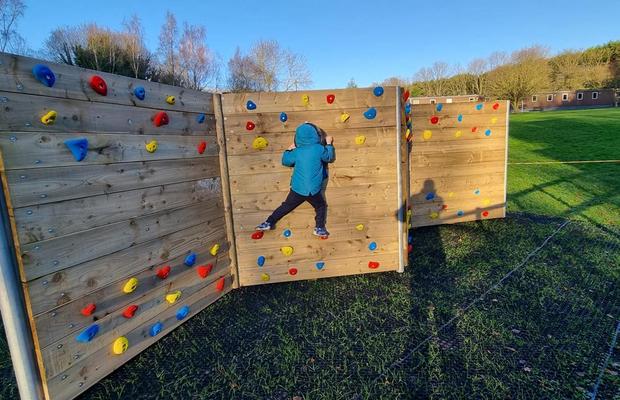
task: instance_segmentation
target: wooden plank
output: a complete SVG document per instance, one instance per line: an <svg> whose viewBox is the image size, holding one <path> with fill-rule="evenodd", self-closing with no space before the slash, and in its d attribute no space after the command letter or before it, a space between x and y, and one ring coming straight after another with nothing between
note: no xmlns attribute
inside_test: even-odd
<svg viewBox="0 0 620 400"><path fill-rule="evenodd" d="M429 167L414 164L411 166L412 172L412 176L414 180L425 179L437 180L441 178L466 178L472 176L494 175L498 173L502 173L505 169L504 165L501 164L496 161L492 161L488 162L484 161L469 165L465 168L461 168L445 169L434 166Z"/></svg>
<svg viewBox="0 0 620 400"><path fill-rule="evenodd" d="M45 168L63 166L89 165L128 162L198 158L218 155L218 147L215 142L215 136L143 135L92 134L84 134L44 133L13 132L0 134L0 146L6 155L5 168L12 169ZM85 159L78 163L63 142L78 137L88 139L88 153ZM157 139L158 144L157 151L153 153L146 152L145 144ZM203 154L198 154L197 147L203 140L209 144Z"/></svg>
<svg viewBox="0 0 620 400"><path fill-rule="evenodd" d="M0 90L4 91L36 95L89 101L97 103L108 103L167 110L186 111L213 114L212 94L208 93L142 80L60 64L35 59L6 53L0 53ZM42 63L51 68L55 76L55 82L53 87L47 87L35 79L32 70L35 65ZM93 91L89 84L92 75L98 75L106 81L108 91L107 96L102 96ZM140 85L147 91L144 100L140 100L133 95L134 89ZM166 102L166 97L171 95L176 97L175 105L171 105Z"/></svg>
<svg viewBox="0 0 620 400"><path fill-rule="evenodd" d="M496 139L505 139L506 130L505 126L493 128L491 136L484 135L485 129L478 129L476 133L472 133L471 128L457 128L451 127L431 129L431 139L424 139L424 129L413 128L412 145L413 149L425 146L431 147L434 146L442 146L445 144L474 143L485 144L480 140L489 141ZM460 130L460 136L456 134Z"/></svg>
<svg viewBox="0 0 620 400"><path fill-rule="evenodd" d="M230 291L232 278L227 275L225 289L221 292L217 291L213 284L196 293L178 306L168 308L155 318L129 332L125 335L130 343L129 349L121 355L113 355L111 342L90 356L79 360L63 373L55 376L47 382L49 392L52 398L73 399L89 387L104 377L176 328L178 326L215 301ZM186 304L190 305L190 313L184 320L178 321L174 315L180 306ZM160 334L154 337L149 336L148 327L160 320L164 324L164 328Z"/></svg>
<svg viewBox="0 0 620 400"><path fill-rule="evenodd" d="M496 149L487 149L441 152L428 152L425 154L417 154L411 157L414 165L419 166L435 166L440 165L445 168L455 167L460 168L482 162L495 162L503 166L505 163L505 148L498 148Z"/></svg>
<svg viewBox="0 0 620 400"><path fill-rule="evenodd" d="M498 101L475 102L446 103L442 103L442 111L437 111L437 104L412 104L411 106L412 114L414 119L420 115L441 115L449 113L453 113L467 115L494 114L505 116L508 106L508 100L496 100ZM500 105L497 109L493 109L493 107L496 102ZM482 103L482 109L478 110L477 106Z"/></svg>
<svg viewBox="0 0 620 400"><path fill-rule="evenodd" d="M494 197L503 197L503 190L500 185L485 185L478 185L484 188L472 190L470 185L464 185L460 188L450 187L446 189L440 189L436 187L431 189L422 187L416 192L411 194L411 200L413 204L420 205L418 204L434 203L440 206L443 204L451 204L467 200L476 201L481 204L488 203L488 199ZM434 198L431 200L425 200L430 191L434 193ZM476 190L480 190L479 194L477 194Z"/></svg>
<svg viewBox="0 0 620 400"><path fill-rule="evenodd" d="M393 86L385 86L383 95L378 97L374 95L373 88L340 89L328 90L316 90L281 92L232 93L222 94L223 111L225 115L238 114L252 114L268 112L297 111L318 111L348 108L364 108L382 106L393 106L397 88ZM248 110L246 106L248 100L252 100L257 106L255 110ZM336 97L330 105L325 98L332 93ZM305 94L309 97L309 104L305 104L302 98Z"/></svg>
<svg viewBox="0 0 620 400"><path fill-rule="evenodd" d="M54 309L62 305L82 298L104 287L129 278L145 270L168 263L178 257L185 256L188 252L210 247L222 239L224 224L223 217L187 229L170 234L82 264L75 266L71 268L46 275L32 281L28 284L33 315L37 315ZM225 243L221 242L222 249L226 248Z"/></svg>
<svg viewBox="0 0 620 400"><path fill-rule="evenodd" d="M494 138L492 137L481 140L478 138L471 137L470 140L461 140L462 138L451 140L446 140L439 144L432 141L424 141L415 143L414 147L414 151L411 156L416 157L421 155L436 154L449 154L453 152L472 151L503 149L505 149L505 138Z"/></svg>
<svg viewBox="0 0 620 400"><path fill-rule="evenodd" d="M480 208L465 210L463 216L459 216L454 213L445 214L436 219L431 219L426 216L413 216L411 220L413 228L443 224L463 223L461 222L476 221L485 219L504 218L505 216L505 206L501 206L500 208L492 208L486 209ZM487 216L481 214L485 211L489 212Z"/></svg>
<svg viewBox="0 0 620 400"><path fill-rule="evenodd" d="M193 113L174 111L167 111L170 124L156 128L153 122L154 116L161 110L126 106L114 104L98 103L95 107L91 107L92 103L68 99L50 98L25 94L4 92L0 92L0 97L5 103L2 109L2 119L0 119L0 131L13 131L73 133L116 133L150 135L195 135L199 136L215 134L215 123L213 114L206 115L205 122L201 124L197 122L198 113ZM41 117L52 110L57 112L55 124L45 125L41 122Z"/></svg>
<svg viewBox="0 0 620 400"><path fill-rule="evenodd" d="M21 207L105 194L182 182L200 180L219 176L219 161L217 156L208 156L200 159L152 161L99 165L90 165L67 167L31 169L25 170L12 170L6 172L14 207Z"/></svg>
<svg viewBox="0 0 620 400"><path fill-rule="evenodd" d="M179 208L203 202L217 201L221 196L219 178L210 178L202 180L178 183L116 193L82 198L15 209L14 213L19 239L22 244L45 240L96 227L171 209Z"/></svg>

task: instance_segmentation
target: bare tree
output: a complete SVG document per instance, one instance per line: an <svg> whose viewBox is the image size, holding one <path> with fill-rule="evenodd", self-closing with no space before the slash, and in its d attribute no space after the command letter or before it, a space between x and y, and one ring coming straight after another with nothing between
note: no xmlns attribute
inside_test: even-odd
<svg viewBox="0 0 620 400"><path fill-rule="evenodd" d="M159 37L159 47L158 51L161 59L162 71L162 80L167 81L171 84L178 84L178 59L177 55L178 39L178 31L176 17L169 10L166 14L166 20L161 30Z"/></svg>
<svg viewBox="0 0 620 400"><path fill-rule="evenodd" d="M237 47L235 54L228 62L229 77L228 78L228 89L234 92L253 91L258 90L253 79L255 66L251 58L246 55L242 55L240 49Z"/></svg>
<svg viewBox="0 0 620 400"><path fill-rule="evenodd" d="M137 78L144 74L143 69L145 65L145 61L151 58L144 42L144 30L141 21L138 16L134 14L130 19L123 22L124 28L124 35L122 36L123 46L128 56L131 69L133 72L135 78Z"/></svg>
<svg viewBox="0 0 620 400"><path fill-rule="evenodd" d="M78 27L70 27L65 27L57 28L51 32L49 37L44 44L46 56L47 57L54 61L71 65L75 65L74 49L78 46L86 47L85 38L85 29Z"/></svg>
<svg viewBox="0 0 620 400"><path fill-rule="evenodd" d="M25 41L21 35L17 32L18 19L24 16L25 6L22 0L0 0L0 52L10 51L16 53L21 53L25 52Z"/></svg>
<svg viewBox="0 0 620 400"><path fill-rule="evenodd" d="M312 82L311 74L307 67L307 62L304 56L285 49L283 53L283 58L285 69L283 81L283 88L285 91L296 90L294 91L310 86Z"/></svg>
<svg viewBox="0 0 620 400"><path fill-rule="evenodd" d="M487 82L486 74L489 68L489 61L482 58L478 58L471 61L468 66L467 70L471 77L471 89L473 93L481 96L485 94L486 86L486 80Z"/></svg>
<svg viewBox="0 0 620 400"><path fill-rule="evenodd" d="M181 75L183 80L184 86L196 90L202 90L206 88L208 84L215 80L217 69L215 57L206 43L206 28L202 26L185 23L183 33L180 40L178 56Z"/></svg>
<svg viewBox="0 0 620 400"><path fill-rule="evenodd" d="M354 78L352 77L349 81L346 86L346 88L357 88L358 86Z"/></svg>

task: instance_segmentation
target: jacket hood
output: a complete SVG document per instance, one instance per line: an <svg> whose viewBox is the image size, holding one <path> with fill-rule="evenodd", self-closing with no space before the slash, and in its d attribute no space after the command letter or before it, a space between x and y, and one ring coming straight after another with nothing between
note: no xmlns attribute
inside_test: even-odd
<svg viewBox="0 0 620 400"><path fill-rule="evenodd" d="M311 125L306 123L297 127L295 137L295 145L299 147L309 145L316 144L320 144L320 139L319 134L316 129Z"/></svg>

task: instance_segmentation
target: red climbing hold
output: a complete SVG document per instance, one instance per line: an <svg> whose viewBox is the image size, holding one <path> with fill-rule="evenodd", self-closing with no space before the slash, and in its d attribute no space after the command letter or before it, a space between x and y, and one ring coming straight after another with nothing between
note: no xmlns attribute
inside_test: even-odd
<svg viewBox="0 0 620 400"><path fill-rule="evenodd" d="M197 268L197 271L200 277L204 279L205 278L207 277L212 270L213 266L213 264L208 264L206 265L202 265Z"/></svg>
<svg viewBox="0 0 620 400"><path fill-rule="evenodd" d="M375 262L371 261L368 263L368 267L371 269L375 269L379 268L379 262Z"/></svg>
<svg viewBox="0 0 620 400"><path fill-rule="evenodd" d="M124 311L122 315L126 318L128 319L133 318L135 314L138 309L138 305L129 305Z"/></svg>
<svg viewBox="0 0 620 400"><path fill-rule="evenodd" d="M410 95L409 90L406 90L403 95L403 102L407 102L407 99L408 101Z"/></svg>
<svg viewBox="0 0 620 400"><path fill-rule="evenodd" d="M479 127L475 126L471 128L471 132L474 133L476 133L478 128Z"/></svg>
<svg viewBox="0 0 620 400"><path fill-rule="evenodd" d="M207 145L206 141L202 141L197 145L197 149L199 153L199 154L203 154L205 152Z"/></svg>
<svg viewBox="0 0 620 400"><path fill-rule="evenodd" d="M433 116L430 118L430 122L433 124L437 124L439 121L439 117L435 116Z"/></svg>
<svg viewBox="0 0 620 400"><path fill-rule="evenodd" d="M489 213L488 211L483 211L482 214L483 217L488 217Z"/></svg>
<svg viewBox="0 0 620 400"><path fill-rule="evenodd" d="M262 231L256 231L252 233L251 238L255 240L258 240L263 238L264 234L264 232Z"/></svg>
<svg viewBox="0 0 620 400"><path fill-rule="evenodd" d="M290 268L288 272L289 272L289 274L293 276L297 274L298 271L297 268L293 267L291 268Z"/></svg>
<svg viewBox="0 0 620 400"><path fill-rule="evenodd" d="M89 316L93 314L94 313L96 309L96 305L94 303L90 303L81 310L81 314L85 316Z"/></svg>
<svg viewBox="0 0 620 400"><path fill-rule="evenodd" d="M104 79L99 76L95 75L91 77L90 82L89 82L92 89L99 94L103 96L107 96L107 85Z"/></svg>
<svg viewBox="0 0 620 400"><path fill-rule="evenodd" d="M326 100L328 104L332 104L335 100L335 95L331 94L329 94L326 96Z"/></svg>
<svg viewBox="0 0 620 400"><path fill-rule="evenodd" d="M495 110L498 110L500 106L500 104L498 103L493 103L495 104L491 107Z"/></svg>
<svg viewBox="0 0 620 400"><path fill-rule="evenodd" d="M161 268L156 272L156 276L162 280L167 278L171 270L171 266L167 265Z"/></svg>
<svg viewBox="0 0 620 400"><path fill-rule="evenodd" d="M442 210L446 210L448 207L448 205L447 204L443 204L442 206Z"/></svg>
<svg viewBox="0 0 620 400"><path fill-rule="evenodd" d="M248 121L246 124L246 130L250 131L254 129L256 126L252 121Z"/></svg>
<svg viewBox="0 0 620 400"><path fill-rule="evenodd" d="M219 292L223 291L223 290L225 286L225 279L224 277L220 277L216 284L216 290Z"/></svg>
<svg viewBox="0 0 620 400"><path fill-rule="evenodd" d="M408 252L409 254L413 252L413 246L414 245L410 244L408 246Z"/></svg>
<svg viewBox="0 0 620 400"><path fill-rule="evenodd" d="M320 238L319 236L320 240L325 240L329 239L329 236L320 236Z"/></svg>
<svg viewBox="0 0 620 400"><path fill-rule="evenodd" d="M158 127L169 124L169 118L166 112L160 111L155 116L153 120L155 126Z"/></svg>

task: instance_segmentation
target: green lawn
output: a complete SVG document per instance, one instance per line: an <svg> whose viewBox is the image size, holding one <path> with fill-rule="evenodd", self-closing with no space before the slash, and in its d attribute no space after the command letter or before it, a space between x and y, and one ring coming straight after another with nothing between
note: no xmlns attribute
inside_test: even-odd
<svg viewBox="0 0 620 400"><path fill-rule="evenodd" d="M226 296L89 390L84 399L149 399L153 398L242 399L290 399L297 395L305 399L506 399L586 399L595 389L599 399L620 399L620 344L611 347L612 336L620 324L620 233L618 222L618 164L570 165L509 166L509 213L508 218L413 230L414 251L405 274L390 273L244 288ZM620 109L512 115L510 161L567 160L617 158ZM14 399L15 391L6 349L0 340L0 398ZM585 153L573 149L582 141L592 147ZM592 120L601 122L591 129Z"/></svg>

